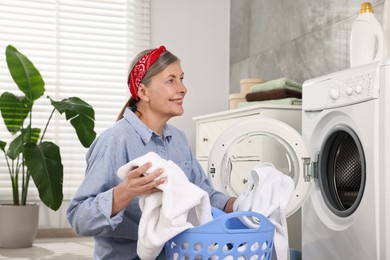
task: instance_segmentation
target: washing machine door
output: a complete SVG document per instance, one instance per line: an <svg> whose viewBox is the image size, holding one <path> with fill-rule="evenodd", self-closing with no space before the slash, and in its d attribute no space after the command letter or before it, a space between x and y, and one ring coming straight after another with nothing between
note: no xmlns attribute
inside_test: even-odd
<svg viewBox="0 0 390 260"><path fill-rule="evenodd" d="M310 184L310 155L301 135L293 128L289 125L281 121L270 118L259 118L245 121L231 127L224 132L216 141L210 153L208 164L208 174L214 188L227 194L233 196L237 196L244 190L251 171L255 165L261 162L270 162L280 171L289 176L293 179L295 186L294 192L286 211L287 216L291 215L299 209L303 203L309 192Z"/></svg>

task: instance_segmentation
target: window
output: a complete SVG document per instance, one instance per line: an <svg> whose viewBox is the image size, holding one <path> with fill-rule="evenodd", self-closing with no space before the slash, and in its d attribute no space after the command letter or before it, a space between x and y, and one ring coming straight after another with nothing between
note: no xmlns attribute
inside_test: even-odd
<svg viewBox="0 0 390 260"><path fill-rule="evenodd" d="M45 82L46 95L58 100L68 97L76 96L81 98L93 106L95 110L95 128L98 135L115 121L117 115L129 96L129 92L126 85L128 66L133 56L141 50L149 47L149 1L143 0L18 0L0 2L0 79L1 91L19 92L10 75L5 60L5 49L8 44L12 45L29 58L41 73ZM50 124L44 140L51 140L60 145L62 160L64 167L64 200L70 199L83 179L85 170L85 155L87 150L79 143L72 127L62 117L57 115ZM42 97L35 105L33 126L43 128L52 108L47 97ZM0 200L12 201L12 196L10 181L3 154L0 154ZM3 120L0 120L0 139L8 142L10 137L5 129ZM29 200L38 199L38 193L33 184L29 190Z"/></svg>

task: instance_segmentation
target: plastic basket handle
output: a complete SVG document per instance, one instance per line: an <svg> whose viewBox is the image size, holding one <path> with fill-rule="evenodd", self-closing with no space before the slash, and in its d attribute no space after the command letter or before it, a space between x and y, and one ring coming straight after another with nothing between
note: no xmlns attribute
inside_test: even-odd
<svg viewBox="0 0 390 260"><path fill-rule="evenodd" d="M217 217L212 221L203 225L196 227L196 232L215 233L242 233L265 232L274 231L274 226L268 218L261 214L256 212L250 211L240 211L221 215ZM259 219L260 225L256 228L251 227L245 224L241 219L245 217L253 217ZM235 223L239 224L233 228L229 227L228 223Z"/></svg>

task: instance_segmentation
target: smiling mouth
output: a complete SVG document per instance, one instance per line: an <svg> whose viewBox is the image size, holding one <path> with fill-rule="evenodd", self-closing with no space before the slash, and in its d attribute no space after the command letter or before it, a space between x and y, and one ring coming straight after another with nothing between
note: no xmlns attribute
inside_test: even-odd
<svg viewBox="0 0 390 260"><path fill-rule="evenodd" d="M182 103L183 101L183 99L170 99L169 101L176 103Z"/></svg>

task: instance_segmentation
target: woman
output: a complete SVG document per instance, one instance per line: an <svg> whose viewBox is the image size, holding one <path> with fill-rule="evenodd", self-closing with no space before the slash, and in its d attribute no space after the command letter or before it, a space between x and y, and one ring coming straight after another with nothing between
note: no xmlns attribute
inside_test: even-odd
<svg viewBox="0 0 390 260"><path fill-rule="evenodd" d="M151 162L129 172L126 178L122 181L117 175L118 168L132 160L144 155L149 152L154 152L164 159L173 161L182 169L190 181L209 193L211 205L227 212L231 212L234 199L214 190L198 162L193 155L184 133L173 126L166 123L171 117L183 115L183 100L187 92L183 82L184 75L178 58L161 46L159 48L142 52L135 58L131 66L128 81L131 97L118 117L118 121L98 137L87 153L87 166L85 178L71 202L67 212L68 221L79 235L94 236L95 242L94 259L139 259L136 252L138 229L141 212L138 204L139 196L161 191L155 187L165 182L165 178L158 178L162 173L162 168L148 175L143 175L151 166ZM162 252L158 258L165 259Z"/></svg>

